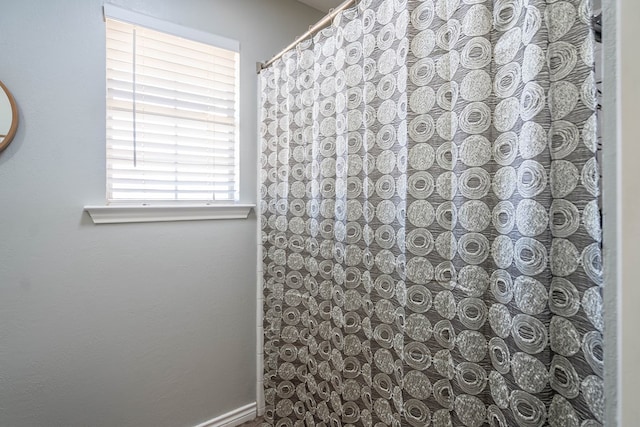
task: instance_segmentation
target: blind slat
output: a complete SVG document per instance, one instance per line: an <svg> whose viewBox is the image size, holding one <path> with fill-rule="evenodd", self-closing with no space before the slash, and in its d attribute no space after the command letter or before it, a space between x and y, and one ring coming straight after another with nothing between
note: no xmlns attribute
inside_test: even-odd
<svg viewBox="0 0 640 427"><path fill-rule="evenodd" d="M187 143L183 140L186 138L181 138L180 147L186 150L198 150L202 152L208 151L215 152L235 152L228 142L214 140L212 144L209 140L194 140ZM153 150L161 150L175 147L176 143L171 140L157 140L146 138L143 141L138 140L135 142L144 144L146 149ZM114 138L108 142L108 147L115 149L121 147L131 147L135 146L133 138L121 137Z"/></svg>
<svg viewBox="0 0 640 427"><path fill-rule="evenodd" d="M143 144L144 148L152 151L157 150L161 151L169 149L175 149L177 145L175 142L168 140L151 140L153 139L135 140L132 138L121 138L123 137L108 141L108 147L115 149L123 147L131 147L131 149L137 148L136 145ZM202 153L209 152L235 152L235 149L229 146L230 144L216 141L212 144L199 143L199 141L196 141L188 145L180 143L180 146L184 152L194 151L198 151Z"/></svg>
<svg viewBox="0 0 640 427"><path fill-rule="evenodd" d="M166 172L181 171L184 173L203 173L207 174L220 173L233 174L234 166L234 157L212 159L201 161L183 157L181 158L174 157L173 159L155 155L149 155L145 153L141 158L139 157L135 165L133 161L133 156L116 157L115 154L107 164L107 168L118 168L129 170L138 170L142 172L153 170ZM216 171L212 170L213 165Z"/></svg>
<svg viewBox="0 0 640 427"><path fill-rule="evenodd" d="M235 75L230 68L223 68L210 66L208 67L200 67L185 65L185 63L180 63L176 61L170 61L162 60L144 55L137 51L135 60L136 66L141 73L147 70L152 73L158 70L170 70L174 74L188 77L205 78L216 77L217 82L218 81L232 86ZM114 69L126 70L134 61L133 54L115 50L111 50L109 53L112 59L110 67Z"/></svg>
<svg viewBox="0 0 640 427"><path fill-rule="evenodd" d="M235 103L235 99L228 99L220 98L203 90L199 90L189 91L178 87L153 85L136 78L135 89L136 97L145 96L156 96L167 99L168 101L175 100L183 100L208 105L215 105L218 109L222 107L228 109L231 114L233 114ZM134 90L134 83L130 81L110 80L110 86L113 90L117 90L124 99L128 99L133 96Z"/></svg>
<svg viewBox="0 0 640 427"><path fill-rule="evenodd" d="M226 185L233 186L233 181L228 179L225 177L221 177L217 180L212 178L205 181L184 179L180 181L164 179L160 177L151 177L144 180L143 185L179 185L186 188L192 185L206 187L206 188L217 187L221 185ZM129 184L133 190L136 184L140 184L140 178L134 175L124 174L122 175L117 175L113 176L115 184L120 185Z"/></svg>
<svg viewBox="0 0 640 427"><path fill-rule="evenodd" d="M176 85L169 85L167 81L154 78L144 78L138 74L136 80L136 88L138 92L146 91L151 92L168 90L181 93L183 97L194 97L200 99L214 99L217 104L231 108L235 107L234 93L209 87L207 88L200 86L184 84ZM110 87L117 88L121 90L133 90L133 81L110 76L107 80ZM129 72L126 76L130 76Z"/></svg>
<svg viewBox="0 0 640 427"><path fill-rule="evenodd" d="M155 192L172 190L177 187L183 188L185 192L190 191L196 191L200 192L204 191L213 192L229 192L233 191L233 183L227 182L212 183L209 185L195 185L169 182L165 183L159 182L150 182L141 187L137 184L137 180L133 180L129 181L118 182L114 189L114 190L126 192L147 191L155 191Z"/></svg>
<svg viewBox="0 0 640 427"><path fill-rule="evenodd" d="M235 129L227 124L218 122L207 122L203 120L196 120L184 118L178 118L180 123L177 127L175 123L166 123L167 115L154 114L152 115L143 113L138 110L136 119L138 125L137 130L143 130L146 135L156 135L160 139L165 139L164 135L172 136L188 137L192 134L194 139L219 140L226 141L235 139ZM117 131L127 131L131 132L135 129L125 116L132 117L133 111L116 110L118 111L111 111L107 119L107 128ZM142 119L137 119L142 115Z"/></svg>
<svg viewBox="0 0 640 427"><path fill-rule="evenodd" d="M234 74L237 53L230 56L222 56L209 53L210 52L189 56L188 50L181 48L171 49L168 45L160 43L140 43L140 38L137 32L137 40L136 51L143 58L147 57L167 60L167 61L190 66L197 69L215 70L222 74ZM119 58L123 61L131 61L133 51L131 42L132 34L122 40L108 39L109 43L108 48L111 52L114 58Z"/></svg>
<svg viewBox="0 0 640 427"><path fill-rule="evenodd" d="M145 134L148 139L152 137L160 141L177 136L181 138L187 138L191 137L194 141L224 141L224 143L235 140L236 131L233 127L225 123L208 123L202 120L194 120L181 118L181 120L190 122L177 127L173 123L165 124L158 121L163 120L168 116L160 114L148 115L137 112L137 116L146 115L145 119L138 121L138 130L144 127ZM132 111L116 110L108 110L107 125L107 131L112 130L116 132L127 132L132 133L134 128L131 122L121 116L126 115L133 116ZM203 128L204 124L207 128Z"/></svg>
<svg viewBox="0 0 640 427"><path fill-rule="evenodd" d="M136 113L141 114L161 116L165 117L164 123L170 123L172 118L179 120L190 120L208 122L217 126L221 126L220 130L224 129L231 130L235 128L235 116L227 116L215 115L205 110L191 110L172 108L165 106L149 104L141 104L136 101ZM108 99L107 105L108 113L110 109L131 112L133 111L133 102L119 99Z"/></svg>
<svg viewBox="0 0 640 427"><path fill-rule="evenodd" d="M230 201L234 200L233 192L225 193L221 193L217 192L213 194L213 197L208 193L187 194L181 193L177 193L177 197L172 198L173 192L166 194L162 193L157 195L152 193L139 192L133 193L123 193L119 191L111 192L112 198L124 202L137 202L141 201L148 202L180 201L201 202L206 203L211 202Z"/></svg>
<svg viewBox="0 0 640 427"><path fill-rule="evenodd" d="M207 103L202 99L188 99L190 100L179 99L136 91L135 100L135 105L136 111L143 112L148 108L153 108L155 111L161 108L174 109L180 111L186 111L205 112L210 115L233 118L235 111L233 108L223 108L211 102ZM129 100L133 101L133 91L120 90L116 88L110 88L107 95L115 99L128 101ZM168 95L168 91L164 93ZM176 96L180 96L179 92Z"/></svg>
<svg viewBox="0 0 640 427"><path fill-rule="evenodd" d="M145 36L164 40L169 44L196 51L218 51L219 54L226 54L231 55L237 51L233 50L230 50L211 44L199 42L195 42L190 39L177 36L169 33L147 28L143 25L138 25L136 26L130 23L109 18L107 23L112 31L108 32L108 36L118 37L119 35L131 33L134 27L139 31L144 32Z"/></svg>
<svg viewBox="0 0 640 427"><path fill-rule="evenodd" d="M229 93L235 93L236 81L230 83L217 80L213 82L211 81L213 76L207 75L201 76L188 73L187 74L174 70L162 68L144 67L137 67L137 71L136 76L140 76L143 80L148 77L155 77L164 79L170 87L173 82L178 82L208 87L213 87L217 90ZM126 62L115 59L107 64L107 77L111 78L113 73L124 73L130 76L133 66L133 62Z"/></svg>

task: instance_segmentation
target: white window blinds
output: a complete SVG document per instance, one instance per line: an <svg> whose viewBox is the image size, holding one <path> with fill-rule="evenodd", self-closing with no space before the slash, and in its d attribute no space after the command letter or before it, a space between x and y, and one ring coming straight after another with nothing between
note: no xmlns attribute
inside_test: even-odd
<svg viewBox="0 0 640 427"><path fill-rule="evenodd" d="M107 198L109 202L194 201L200 202L233 201L238 199L238 160L237 151L238 129L238 50L229 50L119 20L106 17L107 136Z"/></svg>

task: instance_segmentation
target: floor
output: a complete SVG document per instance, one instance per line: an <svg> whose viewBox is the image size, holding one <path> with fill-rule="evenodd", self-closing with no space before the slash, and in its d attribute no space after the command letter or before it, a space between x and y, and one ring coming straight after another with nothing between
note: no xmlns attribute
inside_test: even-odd
<svg viewBox="0 0 640 427"><path fill-rule="evenodd" d="M240 425L240 426L237 427L259 427L262 425L263 419L262 417L258 417L258 418Z"/></svg>

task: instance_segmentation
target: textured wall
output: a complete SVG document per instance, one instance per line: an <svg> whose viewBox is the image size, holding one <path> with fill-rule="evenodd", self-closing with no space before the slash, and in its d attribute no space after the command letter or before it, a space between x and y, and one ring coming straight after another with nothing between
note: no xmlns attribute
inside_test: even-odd
<svg viewBox="0 0 640 427"><path fill-rule="evenodd" d="M102 18L102 0L3 1L0 17L0 77L13 93L19 106L21 123L15 141L0 156L0 383L0 426L66 426L192 426L255 400L255 215L248 220L133 224L95 226L82 209L84 205L104 202L105 180L104 24ZM269 58L320 17L320 13L292 0L118 0L113 3L163 19L241 41L241 185L243 202L255 201L256 119L256 61Z"/></svg>
<svg viewBox="0 0 640 427"><path fill-rule="evenodd" d="M620 182L620 168L618 164L620 154L618 122L618 92L619 82L617 76L618 63L617 36L619 29L617 12L619 8L617 0L594 0L595 9L602 7L604 26L602 43L596 45L599 51L601 64L597 66L596 73L601 72L601 77L596 74L598 80L602 79L600 86L602 90L601 98L602 108L599 119L602 148L601 154L603 218L603 243L604 281L605 285L603 293L604 307L603 317L605 322L604 335L605 346L604 350L605 420L605 426L617 426L620 414L620 383L618 378L620 357L620 322L621 316L618 262L620 253L619 246L620 240L619 227L621 223L619 218L620 208L620 196L618 187Z"/></svg>
<svg viewBox="0 0 640 427"><path fill-rule="evenodd" d="M640 199L638 189L640 182L640 169L637 164L640 157L640 138L638 134L638 117L640 113L640 58L638 54L638 40L640 36L640 3L636 0L623 0L618 2L620 16L619 27L619 46L621 57L619 68L621 95L620 99L621 107L621 151L619 157L621 164L620 174L621 226L621 257L617 260L622 263L620 304L622 309L622 332L620 336L621 354L620 376L622 387L622 411L621 426L640 426L640 405L638 405L638 385L640 381L640 335L638 331L640 323L640 270L638 266L640 258Z"/></svg>

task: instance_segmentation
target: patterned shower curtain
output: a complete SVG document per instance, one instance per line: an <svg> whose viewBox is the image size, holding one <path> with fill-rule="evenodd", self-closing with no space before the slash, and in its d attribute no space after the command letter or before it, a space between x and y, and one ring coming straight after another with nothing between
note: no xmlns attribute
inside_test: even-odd
<svg viewBox="0 0 640 427"><path fill-rule="evenodd" d="M364 0L338 15L333 24L261 72L261 217L264 281L264 381L267 424L279 426L522 426L595 427L603 423L602 259L596 129L596 100L591 12L588 0Z"/></svg>

